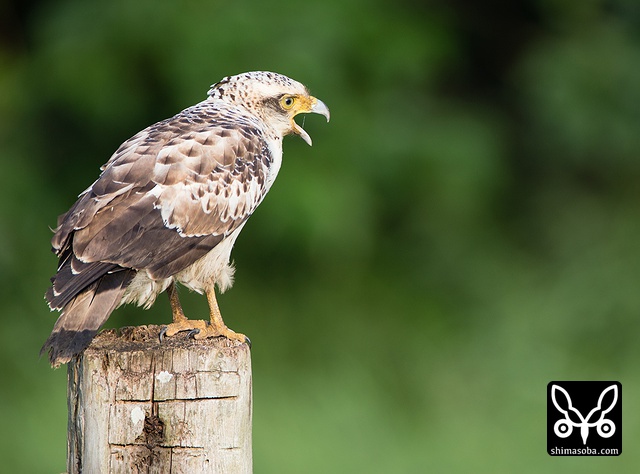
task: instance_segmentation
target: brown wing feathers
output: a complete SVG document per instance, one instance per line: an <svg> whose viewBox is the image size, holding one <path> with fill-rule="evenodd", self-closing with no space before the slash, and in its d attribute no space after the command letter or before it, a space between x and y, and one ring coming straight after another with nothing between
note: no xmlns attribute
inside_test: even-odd
<svg viewBox="0 0 640 474"><path fill-rule="evenodd" d="M193 120L201 105L150 127L123 144L105 166L100 177L61 218L51 244L60 258L60 267L45 298L52 309L63 310L42 352L48 351L52 364L64 363L87 346L100 327L119 304L136 271L147 270L153 278L168 278L197 261L246 220L264 197L266 173L270 158L260 154L268 148L258 132L237 131L222 117L207 111L205 120Z"/></svg>

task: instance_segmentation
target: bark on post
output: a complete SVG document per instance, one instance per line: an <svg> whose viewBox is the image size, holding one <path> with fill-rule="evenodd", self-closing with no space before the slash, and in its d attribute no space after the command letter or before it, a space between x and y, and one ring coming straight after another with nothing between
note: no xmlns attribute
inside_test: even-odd
<svg viewBox="0 0 640 474"><path fill-rule="evenodd" d="M67 470L69 474L89 473L252 473L251 435L252 403L250 355L249 346L219 338L197 341L187 339L185 332L166 339L161 345L158 341L159 326L142 326L105 331L99 334L81 356L71 361L68 368L68 406L69 410Z"/></svg>

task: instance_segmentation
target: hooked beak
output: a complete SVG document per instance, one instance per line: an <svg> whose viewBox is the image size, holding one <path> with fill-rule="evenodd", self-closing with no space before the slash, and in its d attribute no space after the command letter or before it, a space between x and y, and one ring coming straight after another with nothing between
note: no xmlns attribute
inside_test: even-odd
<svg viewBox="0 0 640 474"><path fill-rule="evenodd" d="M310 97L308 102L308 106L299 110L298 113L314 113L324 115L328 123L330 119L330 113L328 107L320 100L314 97ZM294 133L298 134L310 147L312 145L312 141L310 137L303 128L298 125L292 118L292 124Z"/></svg>

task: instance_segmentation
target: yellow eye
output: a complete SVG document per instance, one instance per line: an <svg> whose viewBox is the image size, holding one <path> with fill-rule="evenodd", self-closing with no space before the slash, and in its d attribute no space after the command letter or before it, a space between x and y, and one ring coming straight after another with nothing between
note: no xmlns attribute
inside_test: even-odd
<svg viewBox="0 0 640 474"><path fill-rule="evenodd" d="M289 95L282 97L280 101L281 106L286 110L290 110L293 106L296 100L294 96L290 96Z"/></svg>

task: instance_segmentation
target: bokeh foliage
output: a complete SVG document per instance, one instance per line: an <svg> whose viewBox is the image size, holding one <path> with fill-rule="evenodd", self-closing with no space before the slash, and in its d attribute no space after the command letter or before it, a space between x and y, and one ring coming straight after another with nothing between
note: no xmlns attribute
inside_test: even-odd
<svg viewBox="0 0 640 474"><path fill-rule="evenodd" d="M236 1L188 0L183 2L49 0L0 5L0 296L3 305L0 338L0 458L3 472L63 472L66 440L65 370L52 371L37 354L55 319L41 300L56 262L49 250L50 225L97 176L98 169L122 141L146 126L202 99L209 85L224 76L248 70L275 70L305 83L332 108L332 123L308 116L305 127L314 139L313 149L294 137L285 141L285 161L278 181L236 244L237 283L220 301L227 323L253 339L255 417L254 442L255 471L260 473L571 472L633 472L639 464L640 400L640 291L640 7L634 0L532 1L412 0ZM623 455L619 458L550 458L546 453L546 383L565 379L621 380L624 399ZM110 319L110 326L167 322L170 316L163 297L153 309L122 308ZM205 299L183 292L189 314L206 314Z"/></svg>

